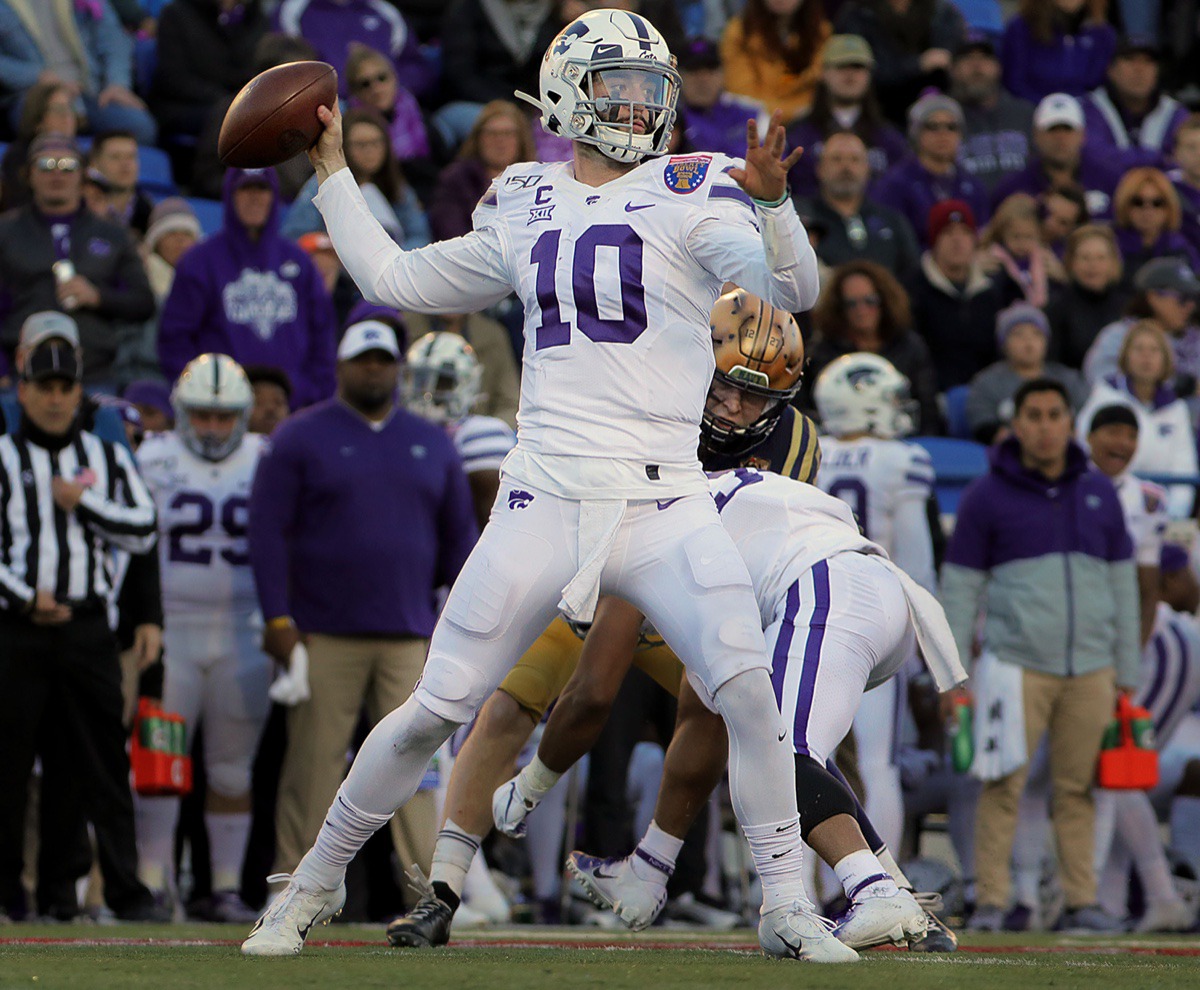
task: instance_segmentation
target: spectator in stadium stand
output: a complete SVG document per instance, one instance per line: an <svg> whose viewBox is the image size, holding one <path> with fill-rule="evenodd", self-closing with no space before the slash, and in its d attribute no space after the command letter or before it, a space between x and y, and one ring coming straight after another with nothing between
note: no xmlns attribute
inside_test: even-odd
<svg viewBox="0 0 1200 990"><path fill-rule="evenodd" d="M363 45L386 53L393 63L401 84L419 98L430 96L437 82L437 69L421 52L417 37L396 7L384 0L283 0L275 9L273 19L275 30L294 37L302 37L317 49L319 59L333 65L339 77L339 94L343 100L350 96L346 63L354 45ZM454 29L461 29L463 25L454 25Z"/></svg>
<svg viewBox="0 0 1200 990"><path fill-rule="evenodd" d="M1097 408L1117 402L1125 402L1135 410L1139 420L1139 445L1131 467L1138 474L1194 476L1199 472L1195 430L1188 404L1175 391L1174 359L1168 339L1158 322L1143 318L1132 325L1125 336L1118 359L1118 372L1095 384L1080 419L1079 440L1084 442L1086 425ZM1167 494L1170 512L1174 518L1186 518L1192 514L1195 492L1190 484L1171 485Z"/></svg>
<svg viewBox="0 0 1200 990"><path fill-rule="evenodd" d="M161 10L157 27L157 57L149 98L151 108L165 134L199 135L214 104L233 97L251 77L255 47L269 28L269 20L259 0L173 0Z"/></svg>
<svg viewBox="0 0 1200 990"><path fill-rule="evenodd" d="M362 299L362 295L342 264L327 233L323 231L312 231L297 238L297 243L310 257L320 274L322 282L331 297L337 325L345 327L350 310Z"/></svg>
<svg viewBox="0 0 1200 990"><path fill-rule="evenodd" d="M915 234L907 219L895 210L872 201L866 196L870 173L867 150L861 139L851 131L832 133L823 144L817 169L819 188L816 196L797 201L799 215L815 220L825 231L817 247L818 257L831 267L856 259L874 260L903 280L917 265L920 253Z"/></svg>
<svg viewBox="0 0 1200 990"><path fill-rule="evenodd" d="M981 182L989 193L1003 176L1022 170L1029 163L1033 110L1032 104L1007 92L1000 83L1001 65L991 36L978 32L970 32L955 52L951 70L952 87L949 94L961 105L964 121L963 137L959 153L959 163L966 172Z"/></svg>
<svg viewBox="0 0 1200 990"><path fill-rule="evenodd" d="M972 435L977 441L990 445L1008 436L1014 395L1024 382L1042 378L1049 378L1062 384L1067 390L1072 411L1077 412L1088 399L1089 389L1079 371L1046 360L1049 326L1045 313L1026 302L1016 302L997 314L995 329L997 345L1004 358L982 371L971 380L966 409Z"/></svg>
<svg viewBox="0 0 1200 990"><path fill-rule="evenodd" d="M224 184L224 226L191 249L179 260L172 289L162 307L158 346L163 375L175 380L189 361L203 353L226 353L240 363L270 365L284 369L294 384L296 406L308 405L332 395L336 328L332 304L318 272L305 251L279 234L280 195L274 169L243 170L230 168Z"/></svg>
<svg viewBox="0 0 1200 990"><path fill-rule="evenodd" d="M0 509L8 527L0 556L0 627L0 701L5 729L0 738L0 908L11 914L20 906L26 801L35 756L41 760L45 793L42 863L52 868L49 883L39 887L38 911L66 919L79 913L73 882L61 883L85 814L95 825L106 900L119 919L164 922L170 917L136 878L137 861L117 644L108 620L109 596L114 592L112 567L95 565L117 548L142 556L154 547L155 510L127 448L80 428L82 353L58 330L28 350L18 391L22 417L17 431L0 438L0 463L7 478L0 488Z"/></svg>
<svg viewBox="0 0 1200 990"><path fill-rule="evenodd" d="M914 328L927 344L931 353L939 390L945 390L968 383L975 374L992 364L998 357L994 328L997 312L1017 297L984 272L982 261L977 252L978 240L976 220L969 206L962 201L946 200L930 209L927 225L930 247L922 254L918 270L910 276L907 285Z"/></svg>
<svg viewBox="0 0 1200 990"><path fill-rule="evenodd" d="M44 133L34 140L27 155L27 175L34 195L31 203L0 217L0 286L9 296L9 306L0 333L0 341L9 351L16 345L20 326L30 313L58 308L71 312L79 327L84 357L85 384L92 390L112 391L119 339L126 328L151 318L155 303L136 247L125 229L82 208L83 159L73 138Z"/></svg>
<svg viewBox="0 0 1200 990"><path fill-rule="evenodd" d="M1180 126L1177 132L1173 156L1176 166L1167 173L1180 199L1182 213L1182 232L1194 249L1200 250L1200 114L1192 114Z"/></svg>
<svg viewBox="0 0 1200 990"><path fill-rule="evenodd" d="M1044 98L1035 108L1033 122L1034 155L1026 167L1001 179L992 191L992 203L997 204L1015 192L1024 192L1039 198L1050 188L1071 185L1083 188L1090 217L1096 221L1111 217L1112 198L1121 174L1119 166L1085 147L1085 126L1082 108L1075 97L1062 93L1055 93Z"/></svg>
<svg viewBox="0 0 1200 990"><path fill-rule="evenodd" d="M873 188L872 198L904 215L916 232L922 247L926 247L927 220L932 206L946 200L961 200L969 205L976 220L981 220L989 214L986 193L981 182L968 174L957 162L963 125L962 110L956 101L940 93L926 93L909 110L909 136L915 152L912 156L890 167Z"/></svg>
<svg viewBox="0 0 1200 990"><path fill-rule="evenodd" d="M494 178L514 163L536 160L530 120L518 106L506 100L496 100L483 107L458 153L457 159L442 170L428 210L428 217L433 239L443 240L466 234L472 230L472 212Z"/></svg>
<svg viewBox="0 0 1200 990"><path fill-rule="evenodd" d="M927 0L917 3L906 0L850 0L841 6L835 21L837 33L861 35L869 43L876 59L875 80L880 99L889 118L898 123L903 122L908 109L924 89L931 87L945 91L949 88L949 70L954 52L965 37L966 25L957 7L949 0Z"/></svg>
<svg viewBox="0 0 1200 990"><path fill-rule="evenodd" d="M145 234L154 202L149 195L138 188L140 169L137 141L129 131L110 131L96 135L87 156L87 169L85 177L85 195L89 188L94 194L86 196L89 208L95 213L127 228L138 238Z"/></svg>
<svg viewBox="0 0 1200 990"><path fill-rule="evenodd" d="M995 277L1015 294L1020 294L1029 302L1041 309L1047 304L1052 287L1065 282L1065 271L1054 253L1043 244L1038 203L1033 197L1023 193L1015 193L1000 203L980 239L985 271Z"/></svg>
<svg viewBox="0 0 1200 990"><path fill-rule="evenodd" d="M1200 266L1200 254L1182 234L1182 208L1176 191L1166 174L1152 166L1133 167L1122 177L1114 196L1114 230L1127 272L1134 272L1151 259L1173 257L1186 261L1194 270Z"/></svg>
<svg viewBox="0 0 1200 990"><path fill-rule="evenodd" d="M1126 168L1138 166L1165 167L1174 144L1177 130L1189 112L1178 100L1160 90L1159 48L1156 41L1148 36L1121 37L1102 84L1081 100L1085 115L1088 144Z"/></svg>
<svg viewBox="0 0 1200 990"><path fill-rule="evenodd" d="M1045 311L1051 328L1049 357L1072 368L1081 369L1087 352L1102 329L1120 318L1131 294L1123 285L1121 256L1111 227L1089 224L1074 231L1068 239L1064 259L1067 281L1054 289Z"/></svg>
<svg viewBox="0 0 1200 990"><path fill-rule="evenodd" d="M1018 14L1008 22L1001 44L1004 86L1010 93L1035 103L1055 92L1080 97L1103 84L1106 70L1116 50L1118 35L1106 19L1108 0L1020 0Z"/></svg>
<svg viewBox="0 0 1200 990"><path fill-rule="evenodd" d="M30 143L41 133L55 133L74 138L78 132L79 123L70 86L61 82L36 83L26 95L17 127L15 140L5 149L0 165L0 213L28 203L32 196L24 172Z"/></svg>
<svg viewBox="0 0 1200 990"><path fill-rule="evenodd" d="M822 53L822 69L810 108L787 129L788 147L803 147L806 151L789 173L789 188L794 196L812 196L817 188L815 169L825 139L833 133L848 129L857 134L867 146L871 178L876 180L890 166L909 155L909 145L900 131L884 118L872 79L875 62L871 48L863 38L855 35L834 35L828 40Z"/></svg>
<svg viewBox="0 0 1200 990"><path fill-rule="evenodd" d="M1082 370L1091 385L1118 372L1118 358L1128 330L1138 319L1153 318L1166 332L1172 349L1176 374L1190 378L1190 383L1179 378L1175 384L1176 391L1183 396L1192 396L1200 379L1200 328L1196 322L1196 308L1200 293L1200 281L1186 262L1169 258L1149 261L1136 272L1133 283L1135 293L1126 308L1124 317L1102 329L1085 356Z"/></svg>
<svg viewBox="0 0 1200 990"><path fill-rule="evenodd" d="M1048 189L1038 200L1038 210L1043 243L1061 260L1066 250L1067 242L1073 232L1088 222L1089 218L1085 194L1078 186L1071 185Z"/></svg>
<svg viewBox="0 0 1200 990"><path fill-rule="evenodd" d="M986 595L981 654L972 671L975 711L985 737L997 744L977 754L973 772L985 779L976 814L977 906L968 926L975 931L999 931L1009 904L1010 864L1019 801L1032 755L1047 732L1052 783L1052 814L1066 907L1057 927L1069 931L1114 932L1122 926L1097 907L1092 789L1101 736L1112 715L1116 684L1125 692L1137 687L1139 670L1139 609L1132 548L1120 503L1110 480L1089 468L1085 453L1073 440L1069 397L1063 385L1045 378L1024 383L1015 394L1010 436L991 451L989 472L964 491L942 570L941 600L962 657L972 657L981 605Z"/></svg>
<svg viewBox="0 0 1200 990"><path fill-rule="evenodd" d="M740 157L745 153L746 119L758 116L762 127L762 107L753 101L728 92L725 86L725 77L718 46L706 38L699 38L688 42L677 57L681 81L677 126L682 126L687 143L694 148Z"/></svg>
<svg viewBox="0 0 1200 990"><path fill-rule="evenodd" d="M725 73L726 88L732 93L759 102L770 113L781 110L785 124L810 107L821 68L821 50L833 31L821 3L816 0L747 0L741 13L731 18L721 36L720 54Z"/></svg>
<svg viewBox="0 0 1200 990"><path fill-rule="evenodd" d="M279 369L261 365L253 366L244 369L254 393L254 403L251 410L248 427L249 432L270 435L288 417L291 402L292 388L288 375Z"/></svg>
<svg viewBox="0 0 1200 990"><path fill-rule="evenodd" d="M429 223L421 203L405 176L392 150L385 121L375 110L356 108L346 112L341 119L347 163L373 215L403 249L410 250L428 244L430 239ZM325 230L325 222L313 201L319 184L315 174L300 191L283 218L281 233L289 239L297 239L305 233Z"/></svg>
<svg viewBox="0 0 1200 990"><path fill-rule="evenodd" d="M372 725L407 699L421 673L435 617L435 591L453 581L475 542L477 531L468 483L452 441L441 427L413 415L395 403L402 354L392 329L369 319L349 327L338 348L338 396L288 418L276 431L259 465L251 494L249 527L251 560L266 626L264 649L285 666L302 639L308 643L310 698L289 710L288 745L278 795L276 868L287 873L294 868L315 837L346 770L346 755L364 702ZM392 819L392 835L401 862L428 867L436 835L434 794L424 789Z"/></svg>
<svg viewBox="0 0 1200 990"><path fill-rule="evenodd" d="M833 270L812 312L815 338L809 350L810 357L802 384L801 404L804 409L814 408L811 397L812 386L825 366L841 355L860 351L880 354L909 379L912 397L917 401L916 432L930 434L941 433L941 419L936 400L937 387L931 355L925 343L912 329L908 299L902 286L885 268L872 262L859 260L845 264Z"/></svg>
<svg viewBox="0 0 1200 990"><path fill-rule="evenodd" d="M181 256L202 238L202 231L191 205L182 197L170 197L155 204L149 215L149 222L141 247L148 278L157 304L161 305L169 293L174 280L175 269Z"/></svg>
<svg viewBox="0 0 1200 990"><path fill-rule="evenodd" d="M70 87L91 131L118 129L134 132L139 144L154 145L158 128L142 100L132 90L133 38L125 32L108 0L90 0L86 3L69 0L0 0L0 92L13 95L0 99L0 108L7 109L14 123L20 116L22 95L38 82L61 81Z"/></svg>
<svg viewBox="0 0 1200 990"><path fill-rule="evenodd" d="M171 402L171 385L159 379L144 379L132 382L123 390L122 398L134 405L140 414L145 432L162 432L172 429L174 424L174 409Z"/></svg>

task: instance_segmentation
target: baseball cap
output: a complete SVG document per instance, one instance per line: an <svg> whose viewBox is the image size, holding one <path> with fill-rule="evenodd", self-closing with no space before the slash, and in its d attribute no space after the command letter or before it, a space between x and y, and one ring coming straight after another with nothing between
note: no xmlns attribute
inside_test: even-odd
<svg viewBox="0 0 1200 990"><path fill-rule="evenodd" d="M1048 320L1044 312L1040 308L1024 302L1017 302L1000 311L997 315L996 324L996 332L997 344L1002 347L1010 334L1017 326L1024 324L1031 324L1038 328L1045 337L1049 337L1050 330Z"/></svg>
<svg viewBox="0 0 1200 990"><path fill-rule="evenodd" d="M914 137L930 116L938 112L950 113L955 119L961 128L965 122L961 106L956 100L936 90L931 90L919 98L911 107L908 115L909 131L910 137Z"/></svg>
<svg viewBox="0 0 1200 990"><path fill-rule="evenodd" d="M1157 59L1160 55L1160 47L1157 40L1152 35L1134 34L1120 36L1115 49L1113 58L1117 58L1134 54L1143 53L1148 54Z"/></svg>
<svg viewBox="0 0 1200 990"><path fill-rule="evenodd" d="M139 379L128 384L122 394L122 398L131 404L150 407L158 410L164 414L170 421L174 421L174 411L171 401L171 388L166 382L153 379Z"/></svg>
<svg viewBox="0 0 1200 990"><path fill-rule="evenodd" d="M1200 281L1187 263L1177 258L1158 258L1145 263L1136 273L1134 283L1136 288L1143 291L1154 290L1172 290L1189 296L1200 296Z"/></svg>
<svg viewBox="0 0 1200 990"><path fill-rule="evenodd" d="M1064 93L1053 93L1043 98L1038 104L1034 112L1033 125L1035 129L1046 130L1056 126L1067 126L1076 130L1081 130L1085 127L1083 111L1078 100L1074 97Z"/></svg>
<svg viewBox="0 0 1200 990"><path fill-rule="evenodd" d="M339 361L348 360L373 350L382 350L398 360L400 355L395 333L392 328L377 320L367 320L351 325L346 331L338 347L337 356Z"/></svg>
<svg viewBox="0 0 1200 990"><path fill-rule="evenodd" d="M297 245L309 255L325 251L335 251L331 238L324 231L310 231L300 236L297 240Z"/></svg>
<svg viewBox="0 0 1200 990"><path fill-rule="evenodd" d="M78 144L72 136L52 132L39 135L33 139L29 146L26 158L27 163L31 163L44 156L53 155L73 155L82 162L82 155Z"/></svg>
<svg viewBox="0 0 1200 990"><path fill-rule="evenodd" d="M977 232L977 223L971 208L965 201L952 199L942 201L934 205L930 210L928 218L928 239L930 244L934 244L946 226L952 223L964 224L973 232Z"/></svg>
<svg viewBox="0 0 1200 990"><path fill-rule="evenodd" d="M822 68L853 66L863 66L874 69L875 61L872 48L864 37L854 34L841 34L831 36L827 41L822 53Z"/></svg>
<svg viewBox="0 0 1200 990"><path fill-rule="evenodd" d="M65 342L55 339L45 341L33 349L25 360L23 376L26 381L42 381L57 378L77 383L81 378L82 370L77 348Z"/></svg>
<svg viewBox="0 0 1200 990"><path fill-rule="evenodd" d="M235 190L251 186L261 186L274 189L276 184L272 177L273 169L267 168L255 168L251 169L236 169L231 188Z"/></svg>
<svg viewBox="0 0 1200 990"><path fill-rule="evenodd" d="M31 349L50 339L60 339L66 341L71 347L78 348L80 344L79 332L75 320L65 313L58 311L41 311L32 314L25 319L20 328L18 347Z"/></svg>
<svg viewBox="0 0 1200 990"><path fill-rule="evenodd" d="M997 53L996 45L992 36L980 30L972 29L967 31L962 41L954 50L953 54L956 59L972 52L981 52L995 57Z"/></svg>
<svg viewBox="0 0 1200 990"><path fill-rule="evenodd" d="M678 67L681 71L718 69L721 65L719 50L711 40L702 37L688 41L677 55Z"/></svg>

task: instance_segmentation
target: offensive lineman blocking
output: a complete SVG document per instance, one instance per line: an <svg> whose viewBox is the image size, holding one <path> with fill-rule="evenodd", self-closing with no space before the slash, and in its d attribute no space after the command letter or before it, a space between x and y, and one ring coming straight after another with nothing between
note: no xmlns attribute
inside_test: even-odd
<svg viewBox="0 0 1200 990"><path fill-rule="evenodd" d="M518 445L506 460L503 483L489 523L453 588L432 639L424 677L410 700L380 722L365 742L310 852L243 944L245 954L296 954L312 926L332 918L345 902L344 868L369 836L413 793L428 760L456 725L468 721L561 607L571 618L590 619L601 590L625 598L646 614L683 661L700 697L726 720L730 739L731 793L765 887L759 942L771 956L849 962L858 956L834 938L803 892L795 794L776 785L792 773L786 728L778 716L749 574L721 523L696 455L698 429L714 366L706 316L724 283L732 281L789 312L811 308L818 290L815 255L787 197L786 175L800 153L781 159L785 137L777 115L764 145L750 120L745 164L716 154L642 160L663 153L674 122L679 79L666 43L646 19L625 11L594 10L575 20L554 40L541 65L539 105L547 130L573 139L573 162L515 165L496 179L476 210L470 235L403 253L372 217L344 162L338 113L320 109L325 131L311 154L321 183L316 202L345 265L367 297L382 304L428 312L480 309L516 291L526 314ZM670 366L675 387L664 387L656 369Z"/></svg>

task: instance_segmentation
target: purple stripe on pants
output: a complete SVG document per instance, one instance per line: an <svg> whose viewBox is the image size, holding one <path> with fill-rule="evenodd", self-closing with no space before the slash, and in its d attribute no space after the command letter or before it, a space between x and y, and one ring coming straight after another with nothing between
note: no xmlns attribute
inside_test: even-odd
<svg viewBox="0 0 1200 990"><path fill-rule="evenodd" d="M778 708L782 711L782 696L788 656L794 634L794 621L799 609L800 602L798 582L794 582L787 591L784 616L772 656L771 678Z"/></svg>
<svg viewBox="0 0 1200 990"><path fill-rule="evenodd" d="M1179 667L1169 702L1162 714L1161 720L1155 725L1156 732L1160 732L1170 722L1175 709L1181 698L1188 671L1188 647L1179 631L1175 626L1171 625L1168 630L1176 641L1179 651Z"/></svg>
<svg viewBox="0 0 1200 990"><path fill-rule="evenodd" d="M827 561L821 559L811 569L814 586L814 604L812 614L808 624L809 630L804 652L794 726L794 745L796 753L811 756L807 739L807 725L811 712L821 651L830 605L829 575Z"/></svg>

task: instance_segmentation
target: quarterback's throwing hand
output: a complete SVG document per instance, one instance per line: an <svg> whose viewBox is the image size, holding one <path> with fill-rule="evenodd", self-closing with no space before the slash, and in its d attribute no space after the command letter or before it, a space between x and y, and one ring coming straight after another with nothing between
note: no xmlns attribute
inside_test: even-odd
<svg viewBox="0 0 1200 990"><path fill-rule="evenodd" d="M347 167L343 149L342 128L342 119L339 107L335 104L332 109L323 106L317 107L317 115L324 128L316 144L308 150L308 154L320 181L342 168Z"/></svg>
<svg viewBox="0 0 1200 990"><path fill-rule="evenodd" d="M803 148L797 148L785 157L781 157L786 147L785 129L782 124L782 112L777 110L772 116L765 141L759 142L757 121L753 118L747 121L747 149L745 157L746 165L744 169L731 169L729 175L754 199L766 202L773 202L782 198L787 193L787 175L803 154Z"/></svg>

